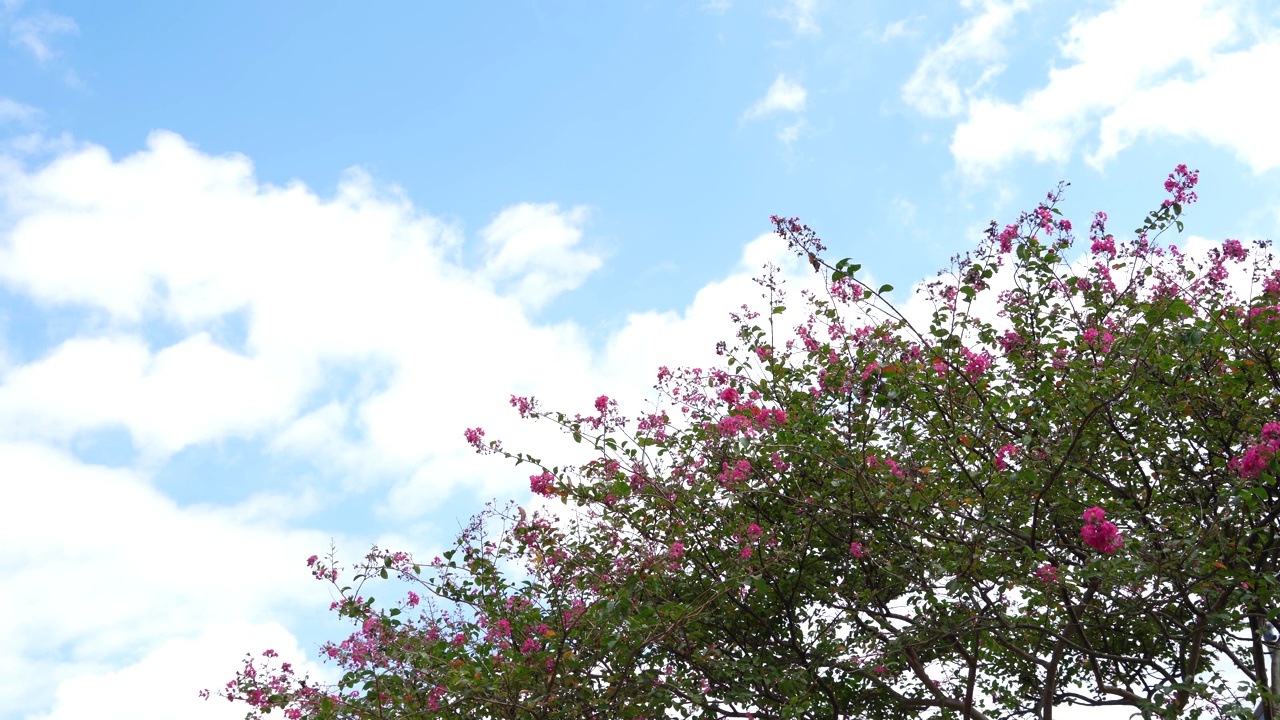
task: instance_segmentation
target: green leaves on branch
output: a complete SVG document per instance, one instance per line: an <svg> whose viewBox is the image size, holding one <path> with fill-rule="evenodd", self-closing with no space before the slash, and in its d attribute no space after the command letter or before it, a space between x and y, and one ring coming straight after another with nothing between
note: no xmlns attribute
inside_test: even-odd
<svg viewBox="0 0 1280 720"><path fill-rule="evenodd" d="M781 718L1046 717L1048 705L1119 705L1148 718L1251 711L1270 677L1264 635L1280 604L1274 574L1280 567L1275 457L1280 453L1280 277L1264 249L1228 245L1202 261L1157 250L1147 235L1114 243L1096 215L1089 258L1068 259L1075 238L1057 206L1060 193L988 239L920 292L933 304L930 327L919 332L882 295L852 279L861 267L846 260L824 266L814 232L794 219L773 219L797 255L831 271L828 297L789 302L777 277L765 276L770 331L739 315L739 333L717 369L660 370L661 409L627 421L601 396L594 414L529 413L592 450L588 462L540 469L529 483L559 514L492 508L472 522L439 562L423 563L378 550L356 577L395 577L415 594L381 608L344 586L339 605L358 630L326 653L346 674L340 689L301 690L270 668L240 674L233 693L258 712L284 707L308 717ZM1140 234L1178 223L1197 176L1181 166L1165 185L1177 200L1152 214ZM1264 279L1257 297L1237 298L1224 285L1233 271ZM1227 668L1248 681L1242 694L1222 680ZM977 318L985 295L999 310ZM490 445L513 461L533 461Z"/></svg>

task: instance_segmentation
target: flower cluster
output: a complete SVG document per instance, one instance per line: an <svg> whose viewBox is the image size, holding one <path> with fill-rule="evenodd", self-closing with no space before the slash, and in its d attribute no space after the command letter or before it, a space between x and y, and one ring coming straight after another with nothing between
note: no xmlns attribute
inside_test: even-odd
<svg viewBox="0 0 1280 720"><path fill-rule="evenodd" d="M1280 451L1280 422L1272 422L1264 425L1259 442L1248 447L1242 460L1236 459L1232 461L1232 467L1237 470L1242 477L1248 479L1257 479L1270 463L1272 458Z"/></svg>
<svg viewBox="0 0 1280 720"><path fill-rule="evenodd" d="M1102 553L1113 553L1121 547L1123 541L1117 527L1112 523L1105 520L1105 511L1100 507L1095 506L1085 511L1082 516L1086 523L1082 528L1080 532L1081 537L1087 545Z"/></svg>

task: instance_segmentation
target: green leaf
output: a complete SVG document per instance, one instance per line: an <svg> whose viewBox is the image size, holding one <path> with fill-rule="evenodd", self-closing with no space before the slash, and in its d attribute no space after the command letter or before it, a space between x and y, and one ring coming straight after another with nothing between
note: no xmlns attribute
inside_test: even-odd
<svg viewBox="0 0 1280 720"><path fill-rule="evenodd" d="M894 289L892 285L888 284L884 284L879 288L878 293L883 294L890 292Z"/></svg>

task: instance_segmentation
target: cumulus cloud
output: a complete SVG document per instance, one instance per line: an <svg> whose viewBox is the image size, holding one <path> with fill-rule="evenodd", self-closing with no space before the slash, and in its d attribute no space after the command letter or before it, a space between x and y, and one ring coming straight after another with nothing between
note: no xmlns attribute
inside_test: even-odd
<svg viewBox="0 0 1280 720"><path fill-rule="evenodd" d="M328 678L327 669L314 663L300 647L293 635L277 623L254 625L242 622L214 624L198 636L169 638L136 662L120 668L70 677L56 688L54 705L48 713L29 716L31 720L79 720L90 717L100 720L241 720L244 716L244 705L229 703L215 695L206 701L198 697L198 690L207 689L216 694L244 660L245 652L272 649L278 653L280 662L292 662L300 677L309 674L314 678Z"/></svg>
<svg viewBox="0 0 1280 720"><path fill-rule="evenodd" d="M307 554L328 545L329 535L245 521L236 508L178 508L136 472L89 466L59 451L35 444L0 442L0 462L14 481L8 484L6 502L0 505L0 560L13 591L0 597L0 707L35 711L38 700L75 676L98 675L142 659L168 639L195 637L219 623L261 622L287 614L287 607L317 602L317 583L300 570ZM73 704L94 698L65 688L61 702ZM123 704L110 711L124 714L138 708ZM213 682L235 668L232 664L204 683ZM166 675L175 676L184 672L172 667ZM188 686L180 689L193 693L202 686Z"/></svg>
<svg viewBox="0 0 1280 720"><path fill-rule="evenodd" d="M803 86L790 80L783 74L779 74L767 91L765 95L747 110L743 116L743 120L751 120L774 113L783 112L799 113L805 109L807 98L807 91Z"/></svg>
<svg viewBox="0 0 1280 720"><path fill-rule="evenodd" d="M1256 91L1256 78L1280 74L1280 30L1267 24L1248 2L1189 0L1121 0L1102 12L1074 16L1059 45L1059 57L1044 83L1013 102L996 96L989 81L1001 72L1001 45L991 40L1009 32L1014 14L1028 4L988 1L941 46L927 54L903 89L904 100L926 115L961 118L950 146L958 165L969 174L1005 165L1023 155L1039 161L1063 162L1086 146L1085 158L1099 168L1142 136L1155 135L1203 139L1233 152L1257 173L1280 165L1280 141L1264 120L1278 110L1274 97ZM978 77L966 84L957 79L964 72Z"/></svg>
<svg viewBox="0 0 1280 720"><path fill-rule="evenodd" d="M291 528L308 510L352 490L378 489L374 500L393 529L420 521L459 485L490 497L527 493L527 475L475 455L462 441L461 429L479 424L512 447L555 449L554 431L524 424L507 405L511 393L537 395L550 407L587 412L596 394L616 396L629 413L644 411L658 365L706 365L714 360L714 341L733 337L728 312L759 293L751 279L766 260L787 268L798 284L814 281L772 234L747 243L741 260L698 293L681 313L633 312L597 346L575 324L540 322L530 312L577 286L604 261L591 247L584 209L524 203L500 210L476 235L476 266L460 264L463 229L421 213L406 198L353 171L327 199L298 184L278 188L258 182L248 157L204 154L177 135L159 132L138 152L118 159L92 145L68 146L39 167L0 157L0 284L41 312L75 317L68 337L0 363L0 467L19 482L0 509L0 562L17 591L0 599L0 706L58 719L83 715L85 697L145 686L145 676L216 645L217 628L234 625L279 641L268 623L317 602L300 559L329 545L329 534ZM256 492L228 506L179 506L151 484L170 456L187 448L214 447L231 437L251 442L270 458L300 462L345 484L294 496ZM146 458L137 468L108 469L75 457L77 437L119 429ZM239 651L258 648L237 635Z"/></svg>

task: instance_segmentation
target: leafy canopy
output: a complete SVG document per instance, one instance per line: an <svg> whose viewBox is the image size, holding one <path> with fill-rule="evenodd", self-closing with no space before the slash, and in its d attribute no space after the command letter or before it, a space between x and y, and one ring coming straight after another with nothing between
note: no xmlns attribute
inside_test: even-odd
<svg viewBox="0 0 1280 720"><path fill-rule="evenodd" d="M1063 705L1122 705L1147 718L1243 713L1269 693L1267 624L1277 622L1277 487L1280 279L1265 243L1225 242L1198 260L1157 242L1195 198L1197 174L1180 165L1165 184L1170 196L1126 241L1111 235L1101 212L1089 224L1089 247L1074 250L1074 227L1058 211L1063 187L1003 230L994 222L981 243L901 308L858 278L859 266L847 260L829 263L818 235L795 219L773 218L778 234L823 277L825 293L802 292L793 307L773 268L760 280L768 305L734 316L740 330L716 369L660 369L657 386L666 409L629 419L604 395L587 415L544 411L533 398L511 398L521 416L555 424L593 450L594 460L578 466L554 466L467 430L475 449L536 466L530 489L563 505L559 517L493 506L461 533L455 549L429 563L376 548L354 568L354 588L332 557L311 559L314 575L342 592L335 609L356 623L355 633L323 650L345 672L337 687L315 687L271 659L250 658L223 694L249 703L251 718L278 709L293 718L760 718L1049 717ZM410 582L412 590L396 604L378 604L361 589L376 576Z"/></svg>

